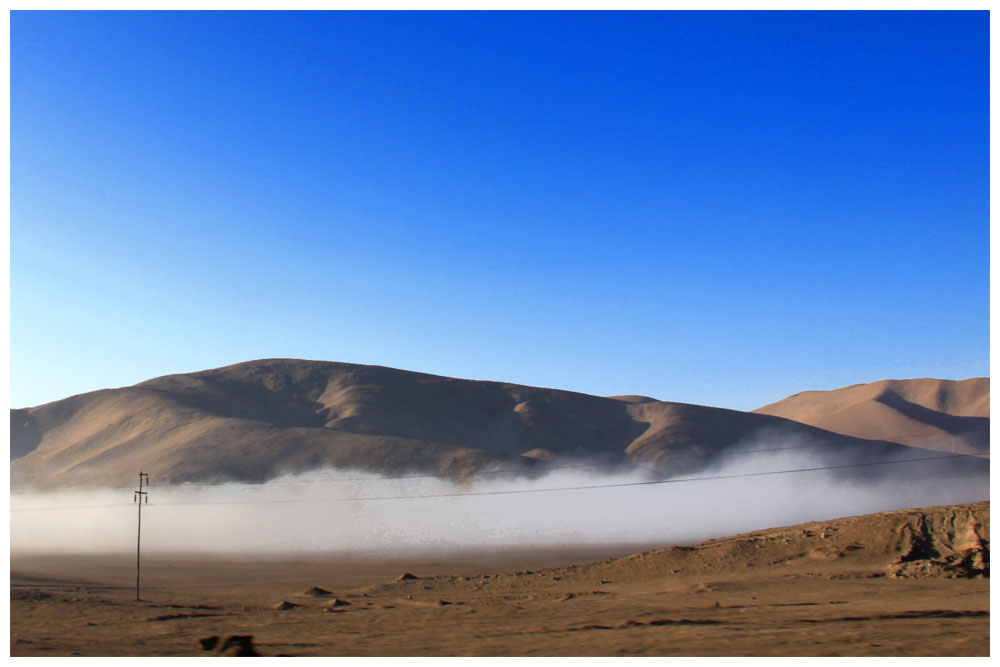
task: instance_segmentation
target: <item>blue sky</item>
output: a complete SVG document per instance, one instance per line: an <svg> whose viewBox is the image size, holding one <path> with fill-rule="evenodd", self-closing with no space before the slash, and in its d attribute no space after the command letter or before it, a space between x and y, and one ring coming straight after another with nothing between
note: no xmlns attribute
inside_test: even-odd
<svg viewBox="0 0 1000 667"><path fill-rule="evenodd" d="M602 394L640 393L663 399L750 410L796 392L896 377L969 377L989 374L989 25L987 12L297 13L13 12L11 27L11 406L32 406L77 393L258 358L293 357L376 364L459 377L499 380Z"/></svg>

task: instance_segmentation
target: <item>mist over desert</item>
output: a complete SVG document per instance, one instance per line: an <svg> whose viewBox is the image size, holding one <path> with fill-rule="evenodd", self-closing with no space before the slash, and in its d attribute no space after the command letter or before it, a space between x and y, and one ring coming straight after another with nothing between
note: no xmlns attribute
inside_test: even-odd
<svg viewBox="0 0 1000 667"><path fill-rule="evenodd" d="M12 658L488 658L988 657L990 653L991 14L988 10L810 11L460 7L443 9L13 10L9 16L9 417L10 654Z"/></svg>
<svg viewBox="0 0 1000 667"><path fill-rule="evenodd" d="M781 418L631 396L606 398L498 383L472 382L381 368L296 360L265 360L85 395L12 412L11 558L13 655L132 654L134 642L113 643L123 624L148 623L139 654L423 655L672 654L879 654L922 653L895 631L893 640L844 650L842 632L790 634L785 646L763 645L765 622L747 642L693 631L636 645L622 638L644 627L740 628L739 613L767 598L769 609L853 604L853 624L909 618L907 632L926 632L926 624L946 618L964 633L987 618L978 606L927 610L925 596L977 595L988 569L989 450L967 448L987 441L989 379L892 381L895 409L924 417L905 421L909 439L888 438L882 416L856 406L886 396L881 382L848 403L853 437ZM129 586L137 513L123 468L143 464L141 590ZM388 643L348 620L360 613L372 623L392 623L410 638ZM68 603L92 618L84 631L51 635ZM811 396L806 418L844 408L839 391ZM225 446L226 434L238 429L242 455L221 468L211 449ZM840 625L840 617L806 619L778 614L768 623ZM861 531L849 540L827 541L845 516ZM933 650L978 653L985 643L936 644ZM434 628L441 623L462 631L443 643ZM714 544L736 544L722 567ZM949 441L954 433L966 449L926 446ZM583 643L565 644L561 636L586 632ZM300 457L303 444L332 453ZM898 578L910 582L876 594L872 592ZM196 643L207 636L220 638L208 649ZM817 528L781 529L819 520ZM417 570L393 585L387 580Z"/></svg>

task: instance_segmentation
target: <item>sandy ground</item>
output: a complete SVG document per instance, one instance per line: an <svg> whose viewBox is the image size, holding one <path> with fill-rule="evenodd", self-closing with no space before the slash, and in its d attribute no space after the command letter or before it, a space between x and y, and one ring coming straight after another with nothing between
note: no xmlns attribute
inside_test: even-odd
<svg viewBox="0 0 1000 667"><path fill-rule="evenodd" d="M840 520L810 527L794 527L619 558L643 550L634 544L585 548L456 553L396 559L330 555L230 559L197 555L151 556L144 559L142 601L135 601L133 556L11 556L11 656L210 656L198 640L211 636L250 635L259 654L298 656L944 656L989 655L989 578L897 577L891 573L918 563L912 535L901 528L904 556L864 545L857 528ZM312 586L327 590L329 595L308 594ZM419 578L393 581L405 571ZM275 608L284 602L300 605L282 611ZM954 512L941 519L957 526Z"/></svg>

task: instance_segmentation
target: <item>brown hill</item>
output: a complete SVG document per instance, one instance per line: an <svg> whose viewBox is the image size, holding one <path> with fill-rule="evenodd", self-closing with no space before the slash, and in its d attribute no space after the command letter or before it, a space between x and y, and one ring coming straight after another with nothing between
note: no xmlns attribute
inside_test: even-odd
<svg viewBox="0 0 1000 667"><path fill-rule="evenodd" d="M990 379L985 377L956 381L933 379L888 380L865 384L860 384L829 391L805 391L758 409L755 413L782 417L853 437L883 440L931 450L966 453L989 450L989 413Z"/></svg>
<svg viewBox="0 0 1000 667"><path fill-rule="evenodd" d="M332 467L387 473L419 471L461 478L493 465L536 472L570 460L642 466L669 475L707 469L732 459L719 454L759 447L761 442L808 444L820 460L861 461L899 457L909 450L890 443L857 440L774 416L660 401L636 396L610 398L505 383L463 380L380 367L331 362L276 359L248 362L212 370L161 377L129 387L86 393L32 408L11 411L11 484L41 487L130 484L141 469L160 482L231 480L261 482L283 474Z"/></svg>
<svg viewBox="0 0 1000 667"><path fill-rule="evenodd" d="M639 554L605 564L596 564L597 574L642 578L668 571L732 571L751 567L800 565L814 570L826 563L837 562L837 568L893 577L919 577L936 576L956 578L989 577L990 504L985 501L970 504L890 511L758 531L751 533L707 541L694 546L681 546Z"/></svg>
<svg viewBox="0 0 1000 667"><path fill-rule="evenodd" d="M990 503L986 502L889 511L766 529L707 541L692 546L676 546L588 564L500 575L492 583L497 586L515 588L514 579L535 580L557 576L564 586L582 582L615 584L602 591L591 591L589 595L604 594L636 584L652 588L661 580L680 582L692 577L699 582L713 581L713 575L722 575L728 582L749 572L760 581L767 577L825 576L831 578L968 578L989 577ZM439 593L453 593L441 584L463 581L457 577L422 577L418 582L398 581L371 587L366 591L408 593L429 586ZM707 592L717 588L701 583L700 588ZM480 593L486 581L478 581Z"/></svg>
<svg viewBox="0 0 1000 667"><path fill-rule="evenodd" d="M646 552L607 562L584 566L593 570L588 575L618 580L652 578L678 572L733 572L755 567L779 566L789 573L800 567L815 571L827 565L843 573L850 572L863 576L972 578L989 577L990 557L990 503L986 501L972 504L897 510L770 529L707 541L693 546L681 546Z"/></svg>

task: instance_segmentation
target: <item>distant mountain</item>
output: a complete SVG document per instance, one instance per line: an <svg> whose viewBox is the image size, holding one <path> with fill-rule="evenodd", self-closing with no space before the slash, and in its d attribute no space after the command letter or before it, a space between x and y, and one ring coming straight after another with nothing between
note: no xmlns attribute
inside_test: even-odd
<svg viewBox="0 0 1000 667"><path fill-rule="evenodd" d="M805 391L758 409L754 413L781 417L853 437L883 440L925 449L962 453L989 451L989 416L990 378L983 377L956 381L933 379L885 380L827 391Z"/></svg>
<svg viewBox="0 0 1000 667"><path fill-rule="evenodd" d="M267 359L199 372L160 377L129 387L97 391L11 412L11 485L51 487L131 484L141 469L161 483L224 480L262 482L283 474L333 467L387 474L422 472L462 479L491 467L539 474L549 467L575 463L637 465L667 476L707 470L733 460L729 453L764 447L807 446L819 461L866 461L905 456L910 450L897 444L868 439L860 440L775 416L661 401L639 396L605 397L497 382L464 380L374 366L320 361Z"/></svg>

